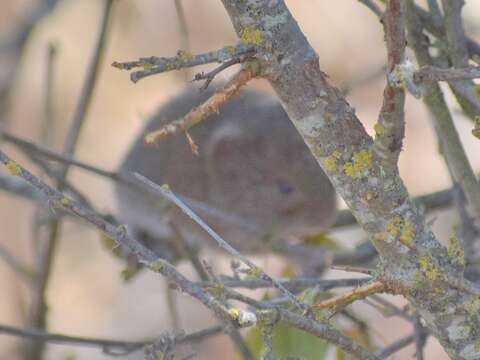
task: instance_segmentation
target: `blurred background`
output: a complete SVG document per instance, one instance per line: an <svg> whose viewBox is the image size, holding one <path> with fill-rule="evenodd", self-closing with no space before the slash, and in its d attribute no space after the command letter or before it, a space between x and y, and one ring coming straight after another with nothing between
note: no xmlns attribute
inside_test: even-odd
<svg viewBox="0 0 480 360"><path fill-rule="evenodd" d="M114 4L104 57L91 103L75 157L105 169L115 170L130 143L151 113L162 103L179 92L193 75L212 66L201 67L157 75L132 84L128 73L109 66L114 61L129 61L144 56L173 56L186 45L193 54L213 50L237 41L226 12L218 0L182 0L189 38L182 35L174 0L120 0ZM131 340L156 337L173 326L164 293L167 286L162 278L145 271L130 282L124 283L120 275L124 265L101 246L99 233L78 221L66 220L61 232L61 239L48 288L48 323L50 332ZM57 52L53 72L53 127L49 131L55 149L61 151L100 28L103 0L60 0L53 10L40 19L28 36L20 58L4 47L0 47L0 88L9 91L0 108L0 126L21 137L38 143L41 135L48 48L53 43ZM348 100L371 135L381 104L384 85L385 50L382 27L375 15L356 0L324 1L320 0L300 1L288 0L287 4L310 42L319 54L322 69L336 86L349 87ZM400 163L401 174L411 194L424 194L451 186L448 173L439 154L429 116L421 101L408 96L406 109L407 131ZM33 232L32 221L37 205L0 191L0 244L24 263L32 265L34 256L32 250ZM28 286L4 262L0 261L0 324L24 325L31 297ZM41 2L32 0L1 0L0 25L0 44L4 44L22 29ZM356 304L352 307L359 317L370 320L373 325L372 336L376 345L384 346L411 331L410 325L398 318L385 318L368 305ZM102 178L72 167L69 179L103 212L116 213L111 184ZM180 327L188 332L214 324L210 313L187 296L176 294L180 311ZM477 173L480 168L480 142L471 135L472 123L464 117L447 90L448 99L454 109L455 123ZM109 359L97 349L52 345L47 348L47 359ZM226 336L213 338L197 348L201 359L234 358L230 341ZM464 11L466 28L470 36L480 41L480 2L468 1ZM429 219L436 219L432 227L441 240L446 240L456 219L451 211L429 213ZM16 359L23 342L0 334L0 359ZM360 231L352 229L333 234L346 246L354 246L361 238ZM426 349L427 358L448 359L431 336ZM272 275L282 270L280 258L269 256L260 259ZM38 169L14 148L2 143L2 148L30 169ZM411 345L391 358L396 359L412 358L415 349ZM256 81L250 85L266 92L271 91L266 81ZM229 258L214 261L215 269L228 269ZM182 272L193 277L193 272L187 265L180 265ZM352 276L338 271L332 271L328 277ZM142 354L135 353L124 359L142 359ZM392 302L403 305L402 298L389 297ZM228 77L226 72L220 75L220 79Z"/></svg>

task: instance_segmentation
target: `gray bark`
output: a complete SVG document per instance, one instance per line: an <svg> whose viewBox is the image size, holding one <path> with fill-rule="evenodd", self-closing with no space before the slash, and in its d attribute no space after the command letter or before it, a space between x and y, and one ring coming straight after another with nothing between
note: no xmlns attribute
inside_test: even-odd
<svg viewBox="0 0 480 360"><path fill-rule="evenodd" d="M397 164L379 155L373 141L339 90L329 84L327 77L320 69L318 56L308 42L283 1L222 0L240 39L255 42L262 75L267 78L280 99L283 106L320 165L330 178L339 193L352 211L358 222L369 235L382 260L382 279L392 294L400 294L408 299L450 356L455 359L480 359L480 324L478 320L480 305L477 292L464 280L461 255L455 257L456 251L449 251L438 242L422 215L413 204L399 174Z"/></svg>

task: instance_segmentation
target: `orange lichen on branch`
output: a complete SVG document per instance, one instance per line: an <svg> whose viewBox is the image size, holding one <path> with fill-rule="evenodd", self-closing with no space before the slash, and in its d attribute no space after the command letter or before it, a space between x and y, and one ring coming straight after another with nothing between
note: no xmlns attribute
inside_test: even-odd
<svg viewBox="0 0 480 360"><path fill-rule="evenodd" d="M182 131L186 131L191 127L205 119L213 113L218 113L223 105L231 98L237 94L240 88L248 83L257 73L254 68L250 67L241 70L221 89L213 94L213 95L202 104L194 108L182 118L175 120L159 129L151 132L146 135L144 139L146 144L154 144L164 138Z"/></svg>
<svg viewBox="0 0 480 360"><path fill-rule="evenodd" d="M363 299L371 295L378 293L384 292L386 286L380 281L375 281L368 284L354 289L349 292L315 303L312 307L316 310L327 309L337 309L348 305L358 300Z"/></svg>

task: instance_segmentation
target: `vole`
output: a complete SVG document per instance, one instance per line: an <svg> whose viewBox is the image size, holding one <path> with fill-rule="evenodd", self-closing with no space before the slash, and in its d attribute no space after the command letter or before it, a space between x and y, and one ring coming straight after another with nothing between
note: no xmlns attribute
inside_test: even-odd
<svg viewBox="0 0 480 360"><path fill-rule="evenodd" d="M177 134L161 140L157 145L146 145L143 138L147 133L183 116L207 99L213 93L190 88L165 104L152 116L127 153L120 167L121 172L138 172L158 184L166 184L228 242L242 252L257 253L268 251L271 247L271 241L297 236L311 235L326 230L335 221L336 205L336 194L329 180L316 161L280 104L271 97L251 90L243 91L225 104L220 111L190 129L189 133L198 147L198 155L194 155L185 134ZM170 240L172 232L170 224L174 223L187 241L200 247L214 243L204 231L173 206L153 197L147 197L122 185L116 185L120 221L126 223L130 232L166 259L172 260L177 256Z"/></svg>

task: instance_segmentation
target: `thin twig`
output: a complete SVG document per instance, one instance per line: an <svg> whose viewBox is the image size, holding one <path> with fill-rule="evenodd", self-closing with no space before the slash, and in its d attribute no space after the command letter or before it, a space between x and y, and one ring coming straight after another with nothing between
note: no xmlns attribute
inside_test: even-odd
<svg viewBox="0 0 480 360"><path fill-rule="evenodd" d="M50 333L40 329L29 329L0 324L0 334L8 335L30 339L35 339L52 344L67 344L71 346L83 346L101 348L104 352L111 353L114 351L116 355L126 355L143 347L152 343L154 340L140 341L124 341L84 337L70 336L62 334ZM202 330L185 335L179 336L176 342L180 344L192 342L198 342L212 336L220 335L224 330L224 325L217 325Z"/></svg>
<svg viewBox="0 0 480 360"><path fill-rule="evenodd" d="M105 0L102 14L100 31L94 51L94 54L89 65L69 130L66 139L64 147L64 154L68 156L73 156L79 138L81 129L91 102L94 89L98 79L98 73L104 53L108 27L110 20L111 12L114 0ZM35 284L36 288L33 295L30 324L36 328L42 329L46 328L46 319L47 309L46 290L48 286L53 261L59 240L59 236L61 229L61 223L59 219L55 219L49 224L48 231L48 238L42 249L38 262L37 278ZM38 360L42 359L44 350L44 343L40 341L36 341L26 348L25 357L26 360ZM69 165L61 166L59 181L57 183L61 192L65 189L64 181L67 177L69 169Z"/></svg>
<svg viewBox="0 0 480 360"><path fill-rule="evenodd" d="M175 57L155 57L141 58L137 61L125 62L113 62L112 66L122 70L130 70L136 68L142 68L144 69L132 72L130 77L134 83L146 77L169 71L183 69L215 62L223 62L249 54L253 54L255 48L250 44L240 44L236 46L228 46L215 51L194 55L184 51L179 51Z"/></svg>
<svg viewBox="0 0 480 360"><path fill-rule="evenodd" d="M174 237L174 241L178 248L178 252L189 259L195 270L202 281L208 281L210 277L201 262L197 255L197 252L190 245L174 222L173 221L169 223ZM234 344L242 356L246 360L252 360L255 358L246 344L239 331L232 324L228 324L231 328L228 334ZM172 312L172 318L175 319L174 312ZM214 279L215 283L217 280L215 277ZM175 307L174 303L172 307Z"/></svg>
<svg viewBox="0 0 480 360"><path fill-rule="evenodd" d="M426 341L428 334L429 333L425 330L420 321L420 318L417 314L414 324L415 346L416 344L416 360L423 360L424 358L423 354L425 345L426 345Z"/></svg>
<svg viewBox="0 0 480 360"><path fill-rule="evenodd" d="M447 44L448 57L455 68L466 68L469 64L469 55L465 33L461 13L464 1L454 0L442 0L443 9L445 14L444 18L445 30L445 36ZM475 93L475 84L470 80L458 80L453 82L456 87L451 87L460 105L467 115L473 119L477 116L480 116L480 100ZM462 88L464 93L469 94L466 98L457 89Z"/></svg>
<svg viewBox="0 0 480 360"><path fill-rule="evenodd" d="M297 290L300 289L316 286L323 291L329 290L334 288L358 286L361 286L372 280L370 277L360 278L333 279L329 280L321 279L316 277L310 278L294 278L290 279L284 278L277 278L276 280L284 286L288 288ZM255 279L238 279L222 277L220 278L222 285L232 288L245 288L249 289L268 288L273 287L272 283L265 280ZM204 282L199 284L204 287L209 287L215 285L211 282Z"/></svg>
<svg viewBox="0 0 480 360"><path fill-rule="evenodd" d="M116 180L117 175L113 172L105 170L90 164L87 164L81 161L74 159L70 154L70 156L62 154L42 145L36 144L24 139L18 137L5 131L0 134L0 139L8 142L31 154L44 157L51 160L57 161L65 165L69 165L77 167L112 180Z"/></svg>
<svg viewBox="0 0 480 360"><path fill-rule="evenodd" d="M480 66L470 66L462 68L448 68L450 69L442 68L428 65L424 66L415 72L413 76L415 82L419 83L426 82L446 81L461 80L465 80L469 79L480 78Z"/></svg>
<svg viewBox="0 0 480 360"><path fill-rule="evenodd" d="M368 300L367 298L365 302L373 307L380 312L383 316L388 317L393 316L397 316L411 323L415 322L415 318L412 316L405 310L399 307L393 303L385 299L384 297L374 294ZM377 304L381 305L384 308L379 308Z"/></svg>
<svg viewBox="0 0 480 360"><path fill-rule="evenodd" d="M416 335L413 334L406 336L396 341L388 346L377 352L377 356L381 359L386 359L391 355L400 350L411 344L415 341L415 336Z"/></svg>
<svg viewBox="0 0 480 360"><path fill-rule="evenodd" d="M23 197L33 201L40 201L44 200L44 199L41 193L27 182L22 179L9 175L0 173L0 189L9 193Z"/></svg>
<svg viewBox="0 0 480 360"><path fill-rule="evenodd" d="M308 311L308 306L301 301L280 283L268 275L263 270L234 248L229 244L208 225L184 203L166 186L159 186L143 176L135 172L134 176L138 181L162 196L179 207L182 212L183 212L194 221L217 242L220 247L247 265L251 273L261 279L268 281L284 295L288 297L296 307L303 311Z"/></svg>
<svg viewBox="0 0 480 360"><path fill-rule="evenodd" d="M153 144L162 139L182 131L187 131L189 128L205 119L213 113L218 113L223 105L234 96L237 94L241 87L247 84L256 74L251 68L244 68L239 71L231 80L202 104L194 108L182 118L175 120L159 129L148 133L145 137L145 144Z"/></svg>
<svg viewBox="0 0 480 360"><path fill-rule="evenodd" d="M374 294L383 292L385 289L385 285L380 281L374 281L363 286L355 288L353 290L343 294L318 302L313 305L313 308L317 310L324 309L333 309L336 311L341 308L346 306L358 300L360 300Z"/></svg>
<svg viewBox="0 0 480 360"><path fill-rule="evenodd" d="M65 143L64 152L65 155L70 156L74 153L81 131L87 115L96 85L98 82L98 76L103 60L110 21L111 20L112 8L115 0L104 0L104 4L100 29L96 44L94 48L94 53L87 70L86 75L76 107Z"/></svg>
<svg viewBox="0 0 480 360"><path fill-rule="evenodd" d="M467 157L445 100L442 91L438 85L434 83L425 84L425 93L423 99L426 105L434 117L436 130L440 140L444 157L446 162L456 181L465 193L472 207L476 220L480 221L480 187L477 181L471 165ZM409 39L409 43L415 53L417 60L421 66L431 65L432 61L431 57L428 51L428 44L424 43L423 28L413 2L407 0L407 23Z"/></svg>
<svg viewBox="0 0 480 360"><path fill-rule="evenodd" d="M9 34L3 34L0 38L0 53L7 52L11 53L13 58L11 62L12 66L7 73L7 80L2 84L0 84L0 109L6 109L10 91L15 87L12 86L18 73L17 68L21 63L20 59L24 48L31 33L38 24L53 11L59 0L40 0L33 9L14 31Z"/></svg>
<svg viewBox="0 0 480 360"><path fill-rule="evenodd" d="M174 0L175 8L178 20L177 22L180 35L181 43L181 47L184 51L189 52L190 50L189 32L184 9L182 2L182 0ZM185 81L189 75L189 71L185 68Z"/></svg>
<svg viewBox="0 0 480 360"><path fill-rule="evenodd" d="M21 278L26 281L28 285L32 285L35 275L34 271L11 253L7 248L0 244L0 259L12 269L16 274L20 275Z"/></svg>
<svg viewBox="0 0 480 360"><path fill-rule="evenodd" d="M349 272L353 272L360 273L368 275L373 275L375 272L375 270L362 267L358 267L352 266L332 265L331 268L333 270L337 270Z"/></svg>
<svg viewBox="0 0 480 360"><path fill-rule="evenodd" d="M404 64L406 60L405 55L405 47L406 43L405 34L405 9L403 0L392 0L387 2L386 10L383 19L387 50L388 66L387 84L384 91L382 108L381 108L378 121L375 127L375 147L376 151L384 160L388 160L390 166L396 166L401 149L405 132L405 116L404 112L405 98L405 91L401 84L397 84L391 79L400 69Z"/></svg>
<svg viewBox="0 0 480 360"><path fill-rule="evenodd" d="M206 90L207 89L209 85L219 73L223 71L229 67L242 62L242 59L238 58L235 58L223 63L216 68L206 73L203 72L195 74L194 78L191 80L194 81L206 80L204 84L201 88L202 90Z"/></svg>

